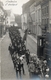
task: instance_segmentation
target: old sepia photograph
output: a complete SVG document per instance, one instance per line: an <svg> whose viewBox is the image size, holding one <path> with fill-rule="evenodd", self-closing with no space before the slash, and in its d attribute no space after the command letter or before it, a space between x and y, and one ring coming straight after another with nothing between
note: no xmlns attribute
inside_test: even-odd
<svg viewBox="0 0 51 80"><path fill-rule="evenodd" d="M51 80L51 0L0 0L0 80Z"/></svg>

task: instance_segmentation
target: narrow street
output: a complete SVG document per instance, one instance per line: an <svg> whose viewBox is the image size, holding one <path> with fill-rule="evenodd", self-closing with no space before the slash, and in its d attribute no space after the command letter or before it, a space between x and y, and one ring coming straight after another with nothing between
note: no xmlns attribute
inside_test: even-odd
<svg viewBox="0 0 51 80"><path fill-rule="evenodd" d="M15 69L14 68L12 60L8 50L8 47L10 43L10 39L8 34L8 32L3 40L2 39L1 46L1 80L9 80L7 79L12 80L17 80L16 73ZM28 80L29 78L28 66L26 65L26 61L24 64L25 71L25 75L22 74L22 78L25 79L27 78Z"/></svg>
<svg viewBox="0 0 51 80"><path fill-rule="evenodd" d="M16 80L20 79L20 77L19 75L17 79L16 73L16 69L15 71L13 63L11 57L11 56L8 49L10 43L11 43L8 32L7 32L5 37L4 38L1 42L1 55L0 53L1 57L1 73L0 77L1 75L1 80ZM36 46L37 46L35 42L28 36L27 39L27 45L26 46L28 50L29 48L30 52L31 53L32 53L36 54L37 50ZM22 72L21 75L22 80L23 79L27 79L30 80L29 71L28 72L28 67L25 60L24 59L24 64L25 74L24 76ZM37 80L43 80L41 79L43 78L39 79ZM22 31L21 34L22 35L23 35Z"/></svg>
<svg viewBox="0 0 51 80"><path fill-rule="evenodd" d="M21 0L23 1L19 0L0 0L0 80L18 80L20 79L25 80L23 79L32 80L30 79L37 80L51 80L51 0Z"/></svg>

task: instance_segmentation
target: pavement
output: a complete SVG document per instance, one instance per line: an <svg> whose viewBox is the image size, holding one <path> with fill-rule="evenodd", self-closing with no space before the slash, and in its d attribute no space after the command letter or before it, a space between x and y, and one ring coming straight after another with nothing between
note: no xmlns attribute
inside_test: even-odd
<svg viewBox="0 0 51 80"><path fill-rule="evenodd" d="M0 80L1 80L1 41L4 39L5 35L1 38L0 39Z"/></svg>

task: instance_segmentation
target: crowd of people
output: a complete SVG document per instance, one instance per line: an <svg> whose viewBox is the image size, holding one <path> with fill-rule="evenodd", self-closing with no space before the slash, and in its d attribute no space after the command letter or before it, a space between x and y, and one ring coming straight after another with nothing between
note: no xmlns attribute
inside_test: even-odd
<svg viewBox="0 0 51 80"><path fill-rule="evenodd" d="M11 40L11 42L8 48L9 51L13 62L14 67L16 71L17 79L18 77L18 72L20 76L21 79L21 75L22 71L24 76L25 75L24 62L24 58L26 58L27 65L29 62L29 58L28 60L29 54L29 50L26 50L26 47L24 43L25 43L20 34L19 30L18 29L14 27L10 27L9 30L9 36Z"/></svg>
<svg viewBox="0 0 51 80"><path fill-rule="evenodd" d="M23 71L23 75L25 75L24 60L26 60L28 66L28 69L30 74L29 73L30 77L36 77L34 75L42 75L45 76L46 75L47 77L49 70L47 66L47 63L46 60L42 61L39 60L39 58L37 56L34 55L33 57L31 58L31 55L29 49L26 49L25 42L26 39L24 40L24 38L22 38L20 33L19 30L16 27L11 27L9 28L9 37L10 37L11 42L8 48L13 62L14 68L16 70L16 75L18 79L18 73L19 73L21 79L22 76L21 76ZM25 37L25 36L24 36ZM47 75L46 74L47 74Z"/></svg>
<svg viewBox="0 0 51 80"><path fill-rule="evenodd" d="M31 78L35 78L39 77L40 78L40 76L44 78L49 77L49 69L47 65L47 61L45 60L41 60L36 56L38 55L35 55L31 56L29 63L29 73ZM39 79L39 80L40 80L41 79Z"/></svg>

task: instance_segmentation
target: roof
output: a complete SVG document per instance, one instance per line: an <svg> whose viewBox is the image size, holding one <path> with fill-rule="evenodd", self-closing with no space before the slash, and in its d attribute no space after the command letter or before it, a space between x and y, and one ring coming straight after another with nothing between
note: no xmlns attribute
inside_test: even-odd
<svg viewBox="0 0 51 80"><path fill-rule="evenodd" d="M27 9L30 5L30 1L26 2L28 3L23 4L22 9L23 7L23 10Z"/></svg>
<svg viewBox="0 0 51 80"><path fill-rule="evenodd" d="M36 3L36 6L41 5L41 1L40 1Z"/></svg>
<svg viewBox="0 0 51 80"><path fill-rule="evenodd" d="M37 0L31 0L27 2L28 3L23 4L22 8L25 7L23 8L27 8L35 2Z"/></svg>
<svg viewBox="0 0 51 80"><path fill-rule="evenodd" d="M29 8L34 2L39 3L37 5L43 0L31 0L27 2L28 3L23 4L22 8L23 12L25 12L29 10Z"/></svg>
<svg viewBox="0 0 51 80"><path fill-rule="evenodd" d="M41 7L42 6L49 2L50 1L51 1L51 0L43 0L41 3Z"/></svg>

